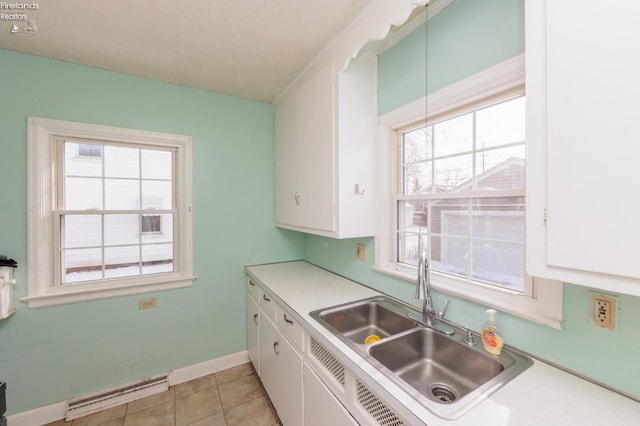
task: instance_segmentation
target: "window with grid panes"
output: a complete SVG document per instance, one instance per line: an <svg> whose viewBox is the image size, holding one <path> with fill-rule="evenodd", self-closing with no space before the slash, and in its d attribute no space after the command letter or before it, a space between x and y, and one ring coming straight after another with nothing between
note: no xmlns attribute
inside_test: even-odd
<svg viewBox="0 0 640 426"><path fill-rule="evenodd" d="M61 285L111 278L129 277L173 271L174 248L173 241L173 224L175 215L173 177L174 150L109 142L82 143L67 137L56 137L56 148L64 159L59 168L59 196L54 215L56 225L59 225L60 247L59 254L60 280ZM76 154L81 146L91 146L90 151L104 154L88 158ZM164 223L165 232L160 235L160 227Z"/></svg>
<svg viewBox="0 0 640 426"><path fill-rule="evenodd" d="M432 270L466 279L521 292L525 289L524 252L525 219L524 214L525 174L525 100L523 96L425 125L404 129L399 132L400 165L398 169L398 190L396 194L396 262L417 266L420 253L426 249Z"/></svg>
<svg viewBox="0 0 640 426"><path fill-rule="evenodd" d="M30 270L29 294L25 299L31 307L37 307L180 287L190 286L194 278L192 268L191 189L191 139L186 136L34 118L29 119L29 205L29 265L39 265Z"/></svg>

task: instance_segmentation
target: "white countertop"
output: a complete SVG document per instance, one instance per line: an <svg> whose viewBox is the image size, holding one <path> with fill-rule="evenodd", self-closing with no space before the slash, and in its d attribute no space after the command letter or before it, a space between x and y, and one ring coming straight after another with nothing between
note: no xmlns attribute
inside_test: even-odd
<svg viewBox="0 0 640 426"><path fill-rule="evenodd" d="M368 376L368 384L377 384L376 388L391 395L396 400L388 402L395 408L399 402L407 410L429 426L446 425L537 425L617 425L640 425L640 403L535 359L531 367L458 419L452 421L439 418L420 405L347 345L309 316L311 311L379 295L376 291L305 262L299 261L247 267L247 272L299 316L306 328L321 336L335 348L348 367Z"/></svg>

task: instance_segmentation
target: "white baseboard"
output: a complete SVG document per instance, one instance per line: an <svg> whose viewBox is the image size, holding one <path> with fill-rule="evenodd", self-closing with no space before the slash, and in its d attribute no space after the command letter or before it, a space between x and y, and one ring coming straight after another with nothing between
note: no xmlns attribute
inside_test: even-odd
<svg viewBox="0 0 640 426"><path fill-rule="evenodd" d="M40 407L27 411L14 414L7 416L7 426L25 426L42 425L64 419L66 415L67 401L62 401L49 405Z"/></svg>
<svg viewBox="0 0 640 426"><path fill-rule="evenodd" d="M169 386L171 386L188 381L239 365L243 364L249 361L247 350L243 351L171 371L167 372L168 376ZM40 407L7 416L7 426L25 426L42 425L64 419L66 412L68 401L67 400Z"/></svg>
<svg viewBox="0 0 640 426"><path fill-rule="evenodd" d="M188 381L226 369L230 368L249 362L248 352L246 350L201 363L192 365L179 369L171 371L168 378L170 387L171 386Z"/></svg>

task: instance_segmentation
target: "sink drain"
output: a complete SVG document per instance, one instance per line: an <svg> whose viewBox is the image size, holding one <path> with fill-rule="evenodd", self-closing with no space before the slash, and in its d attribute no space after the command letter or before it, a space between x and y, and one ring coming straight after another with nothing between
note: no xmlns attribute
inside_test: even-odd
<svg viewBox="0 0 640 426"><path fill-rule="evenodd" d="M454 391L450 388L446 386L442 385L436 385L431 389L431 393L436 400L441 403L446 404L453 403L456 399L456 395Z"/></svg>

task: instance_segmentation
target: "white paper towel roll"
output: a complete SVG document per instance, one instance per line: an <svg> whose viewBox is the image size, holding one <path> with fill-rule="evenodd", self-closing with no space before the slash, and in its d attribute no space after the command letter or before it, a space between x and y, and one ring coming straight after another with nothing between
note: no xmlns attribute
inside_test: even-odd
<svg viewBox="0 0 640 426"><path fill-rule="evenodd" d="M8 267L0 267L0 319L8 317L13 311L13 285L15 284L15 280L13 278L13 272L12 268Z"/></svg>

